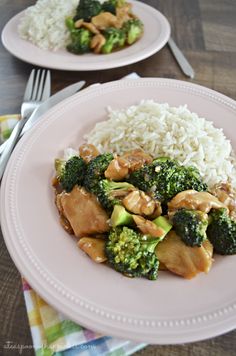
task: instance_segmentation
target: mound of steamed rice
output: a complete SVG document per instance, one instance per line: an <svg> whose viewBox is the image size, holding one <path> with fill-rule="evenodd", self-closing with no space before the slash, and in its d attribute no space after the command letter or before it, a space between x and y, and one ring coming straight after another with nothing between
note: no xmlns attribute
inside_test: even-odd
<svg viewBox="0 0 236 356"><path fill-rule="evenodd" d="M41 48L55 50L61 48L65 48L69 40L69 32L65 25L65 20L67 16L74 16L78 4L78 0L38 0L36 4L27 9L19 24L18 31L20 37L31 42Z"/></svg>
<svg viewBox="0 0 236 356"><path fill-rule="evenodd" d="M214 127L212 122L200 117L195 113L190 112L186 106L175 107L171 107L167 104L160 104L150 100L144 100L139 105L135 105L123 110L113 110L109 108L109 120L98 123L90 133L85 136L86 141L95 145L101 153L106 152L111 152L120 154L131 149L140 148L154 157L161 156L168 156L177 160L184 165L192 165L198 168L206 183L211 187L216 183L230 181L235 188L236 186L236 166L230 141L225 136L222 130Z"/></svg>

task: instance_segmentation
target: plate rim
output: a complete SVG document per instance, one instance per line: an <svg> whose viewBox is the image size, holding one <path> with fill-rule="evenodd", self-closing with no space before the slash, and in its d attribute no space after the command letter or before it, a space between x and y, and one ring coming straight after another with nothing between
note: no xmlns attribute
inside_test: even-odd
<svg viewBox="0 0 236 356"><path fill-rule="evenodd" d="M63 62L55 65L50 65L46 61L36 58L32 60L27 59L27 56L17 53L12 49L8 43L8 29L13 22L19 19L22 14L26 11L26 9L18 13L9 20L5 25L2 31L1 36L1 40L3 45L7 51L15 57L23 61L34 65L41 66L51 69L69 71L87 71L104 70L122 67L128 65L136 63L146 59L161 50L165 46L169 39L171 31L170 24L167 18L160 11L149 5L144 3L133 0L128 1L141 9L147 10L151 13L155 15L161 25L161 34L162 38L156 47L151 47L148 51L144 50L140 53L136 54L136 58L134 57L130 59L124 55L121 59L116 59L107 64L107 61L98 65L93 63L87 68L84 67L84 65L79 63L70 65L69 64L63 65ZM42 49L42 54L53 53L57 53L52 51ZM17 39L21 40L17 32ZM30 46L33 44L29 42Z"/></svg>
<svg viewBox="0 0 236 356"><path fill-rule="evenodd" d="M57 105L44 115L43 120L38 122L33 131L40 133L40 127L43 127L53 114L66 104L71 103L79 97L84 96L93 96L95 92L123 86L144 85L157 85L154 83L159 83L159 85L176 86L185 90L192 90L202 95L207 95L214 100L225 104L235 112L236 110L236 102L232 99L211 89L199 85L173 79L157 78L143 78L135 80L117 81L103 84L98 87L90 87L67 99ZM161 335L162 340L156 340L153 335L145 335L145 341L149 343L164 344L174 344L186 342L200 341L211 337L220 335L235 328L236 322L236 302L228 307L225 306L219 310L216 316L211 316L213 319L219 317L218 324L223 324L220 332L215 324L212 327L204 328L204 316L199 316L199 320L195 320L194 324L203 323L203 335L195 337L195 331L188 331L188 328L191 324L179 321L179 327L187 326L184 331L184 336L176 335L173 334L175 328L167 321L160 322L160 326L165 326L166 331L172 330L172 335ZM13 172L14 159L18 154L23 154L27 148L24 143L31 140L33 135L25 135L17 147L13 157L10 161L3 179L0 199L1 207L0 212L2 221L6 218L4 208L4 197L9 200L9 196L6 196L6 187L13 189L11 183L14 178L14 174L8 179L9 172ZM41 283L45 280L36 281L29 270L25 273L24 269L25 276L34 289L47 301L52 305L52 297L47 288ZM18 260L19 256L17 256L18 251L14 251L14 246L11 246L10 238L7 237L9 232L6 224L2 225L4 239L11 255L17 267L22 271L21 261ZM83 315L83 325L91 329L91 324L96 331L107 333L108 329L107 326L101 325L96 321L97 325L94 328L92 316L88 317ZM73 310L68 311L59 299L57 301L58 305L54 300L54 305L58 306L60 303L60 310L67 315L73 320L78 323L78 319L76 319ZM112 330L109 326L109 334L120 337L126 338L128 334L113 326ZM223 315L228 315L230 310L234 310L235 315L228 319L227 325L219 318ZM129 338L140 342L140 336L131 334L129 329ZM47 282L51 278L45 277ZM188 339L186 340L185 334L188 334ZM70 294L65 297L70 299ZM150 327L146 330L150 332ZM58 292L60 292L60 286Z"/></svg>

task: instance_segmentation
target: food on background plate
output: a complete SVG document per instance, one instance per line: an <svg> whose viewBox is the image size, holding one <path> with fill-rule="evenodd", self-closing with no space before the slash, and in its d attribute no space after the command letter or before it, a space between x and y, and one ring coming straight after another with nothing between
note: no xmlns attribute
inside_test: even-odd
<svg viewBox="0 0 236 356"><path fill-rule="evenodd" d="M92 51L97 54L108 54L115 50L121 49L136 42L142 35L143 31L143 23L132 13L132 5L124 0L107 0L102 3L96 0L80 0L74 17L68 17L66 20L66 24L70 32L70 42L67 47L68 51L77 54L81 54Z"/></svg>
<svg viewBox="0 0 236 356"><path fill-rule="evenodd" d="M56 196L56 204L63 228L78 239L78 246L96 263L106 263L117 271L128 277L143 277L153 280L157 279L158 271L164 269L188 279L195 277L200 272L208 273L212 266L214 253L225 255L236 254L236 224L235 215L236 199L234 174L235 170L232 147L221 130L214 127L211 123L191 112L186 107L172 108L165 104L160 104L147 100L118 112L110 109L110 119L100 123L86 136L87 142L76 149L66 149L64 157L55 159L55 176L53 180ZM214 153L209 151L214 143ZM213 176L212 172L217 172L218 176Z"/></svg>
<svg viewBox="0 0 236 356"><path fill-rule="evenodd" d="M74 16L75 11L78 1L74 0L65 1L63 0L38 0L35 5L31 6L26 9L23 17L22 17L18 27L18 32L21 38L31 42L40 48L46 50L58 50L66 47L70 39L70 34L65 23L66 16Z"/></svg>
<svg viewBox="0 0 236 356"><path fill-rule="evenodd" d="M136 42L143 35L143 24L132 11L132 4L123 0L109 0L102 2L95 0L83 0L77 1L71 0L65 2L61 0L38 0L36 4L28 8L20 23L18 31L22 38L28 40L43 49L56 50L60 48L67 48L68 51L75 54L81 54L89 52L108 54L115 50L121 49Z"/></svg>

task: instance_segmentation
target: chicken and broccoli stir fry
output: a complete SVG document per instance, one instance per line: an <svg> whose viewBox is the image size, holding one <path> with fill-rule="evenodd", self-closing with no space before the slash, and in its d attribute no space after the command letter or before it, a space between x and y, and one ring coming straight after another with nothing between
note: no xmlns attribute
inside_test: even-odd
<svg viewBox="0 0 236 356"><path fill-rule="evenodd" d="M66 19L66 25L70 33L70 42L67 47L68 51L75 54L81 54L89 52L108 54L115 50L118 50L128 45L131 45L137 41L143 34L143 23L132 12L132 5L124 0L107 0L102 4L97 0L80 0L79 4L77 8L75 18L70 17Z"/></svg>
<svg viewBox="0 0 236 356"><path fill-rule="evenodd" d="M97 263L106 263L117 271L128 277L143 277L153 280L157 279L158 271L162 269L167 270L188 279L192 278L201 272L207 273L211 268L213 260L213 252L224 255L236 254L236 222L235 217L236 195L230 184L226 183L219 184L210 191L202 179L197 169L193 167L180 165L177 161L167 157L160 157L154 158L140 149L135 150L119 155L111 153L100 153L92 144L82 144L77 153L68 159L55 159L55 166L56 174L53 180L53 184L56 194L56 205L60 215L61 224L67 232L75 236L78 240L78 246Z"/></svg>

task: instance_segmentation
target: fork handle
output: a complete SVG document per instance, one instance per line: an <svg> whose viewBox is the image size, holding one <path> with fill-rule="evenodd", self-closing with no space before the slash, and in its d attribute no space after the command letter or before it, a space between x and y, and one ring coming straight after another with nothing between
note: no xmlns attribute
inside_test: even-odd
<svg viewBox="0 0 236 356"><path fill-rule="evenodd" d="M5 148L0 158L0 180L1 180L3 175L9 159L14 148L19 138L21 132L26 122L28 117L25 117L18 121L13 130L10 137L7 141L6 147Z"/></svg>

